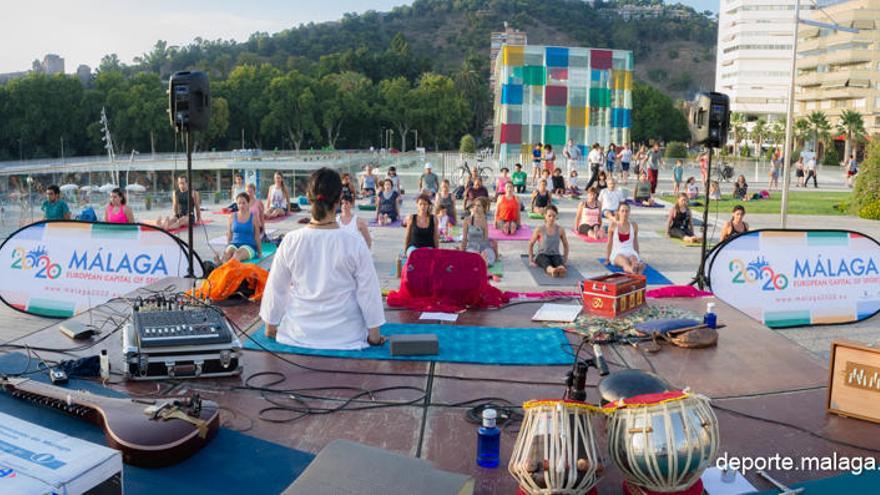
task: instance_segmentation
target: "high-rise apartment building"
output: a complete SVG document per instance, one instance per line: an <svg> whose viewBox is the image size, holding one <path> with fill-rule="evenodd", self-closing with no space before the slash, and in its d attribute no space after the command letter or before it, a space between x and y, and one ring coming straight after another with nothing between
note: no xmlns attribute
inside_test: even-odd
<svg viewBox="0 0 880 495"><path fill-rule="evenodd" d="M731 111L744 113L749 121L761 118L770 121L784 118L791 77L790 67L793 53L794 10L795 0L720 0L715 90L730 96ZM802 13L813 8L809 0L800 0Z"/></svg>
<svg viewBox="0 0 880 495"><path fill-rule="evenodd" d="M48 75L63 74L65 70L65 63L64 58L54 54L47 54L40 65L43 73Z"/></svg>
<svg viewBox="0 0 880 495"><path fill-rule="evenodd" d="M825 28L801 26L797 51L797 70L795 108L795 116L805 116L815 111L822 111L832 125L836 124L842 111L847 109L856 111L862 114L866 130L871 134L880 133L880 0L851 0L823 5L823 9L814 11L810 16L815 21L859 29L858 34Z"/></svg>

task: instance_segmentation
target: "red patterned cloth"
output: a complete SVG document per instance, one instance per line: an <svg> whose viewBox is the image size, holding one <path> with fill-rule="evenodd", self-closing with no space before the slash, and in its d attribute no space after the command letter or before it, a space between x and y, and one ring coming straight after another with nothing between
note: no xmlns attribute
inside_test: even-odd
<svg viewBox="0 0 880 495"><path fill-rule="evenodd" d="M423 311L456 312L469 308L497 308L509 302L509 297L488 283L488 275L485 261L479 254L455 250L422 248L411 252L402 271L400 289L389 293L387 297L388 306Z"/></svg>
<svg viewBox="0 0 880 495"><path fill-rule="evenodd" d="M681 286L672 285L646 291L646 298L694 298L711 296L714 295L710 292L700 290L691 285Z"/></svg>

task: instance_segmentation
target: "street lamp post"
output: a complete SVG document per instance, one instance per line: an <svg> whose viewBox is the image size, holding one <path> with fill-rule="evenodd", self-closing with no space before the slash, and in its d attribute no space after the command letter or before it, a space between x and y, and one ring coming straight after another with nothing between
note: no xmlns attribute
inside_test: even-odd
<svg viewBox="0 0 880 495"><path fill-rule="evenodd" d="M787 211L789 191L790 172L792 149L793 119L796 72L796 63L799 27L801 23L811 26L845 32L858 33L859 29L840 26L836 24L829 24L806 19L800 19L799 15L800 9L800 0L795 0L794 19L795 17L794 35L792 46L792 53L791 70L787 109L784 156L782 193L781 198L781 228L785 229L787 225Z"/></svg>

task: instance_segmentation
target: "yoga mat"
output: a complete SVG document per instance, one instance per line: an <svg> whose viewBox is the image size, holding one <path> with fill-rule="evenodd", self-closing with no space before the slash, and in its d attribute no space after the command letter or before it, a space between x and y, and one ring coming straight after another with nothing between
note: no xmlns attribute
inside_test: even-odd
<svg viewBox="0 0 880 495"><path fill-rule="evenodd" d="M532 233L531 226L523 224L517 230L514 235L508 235L499 230L493 225L489 225L489 238L494 240L503 241L526 241L530 240Z"/></svg>
<svg viewBox="0 0 880 495"><path fill-rule="evenodd" d="M127 465L123 466L124 490L129 495L151 495L159 493L163 495L190 495L194 493L245 493L251 495L280 493L300 475L315 455L292 449L222 427L216 437L197 453L176 465L155 469L140 468ZM84 440L106 446L103 429L91 423L46 407L36 406L31 402L14 398L0 391L0 410L23 420ZM0 373L21 373L28 365L28 357L20 352L0 356ZM115 397L124 397L125 395L91 381L72 378L66 387L75 390L86 390L92 393ZM34 373L27 378L48 382L46 373ZM39 360L32 358L29 369L36 369ZM245 419L235 423L248 423Z"/></svg>
<svg viewBox="0 0 880 495"><path fill-rule="evenodd" d="M665 231L660 230L656 232L660 237L675 241L679 244L685 247L701 247L701 242L691 243L685 243L683 239L668 236ZM707 249L711 249L716 245L712 242L707 242ZM697 237L701 239L701 233L696 233Z"/></svg>
<svg viewBox="0 0 880 495"><path fill-rule="evenodd" d="M209 244L214 245L220 246L224 246L228 245L226 234L214 237L209 240ZM267 236L277 231L277 229L273 228L267 228L264 232Z"/></svg>
<svg viewBox="0 0 880 495"><path fill-rule="evenodd" d="M533 212L529 212L531 213L528 213L528 218L533 219L544 219L544 216L541 214Z"/></svg>
<svg viewBox="0 0 880 495"><path fill-rule="evenodd" d="M643 274L646 276L648 285L672 285L672 281L670 280L650 265L646 265L646 268ZM605 268L614 273L623 273L623 270L619 267L607 264L604 258L599 258L598 262L604 266Z"/></svg>
<svg viewBox="0 0 880 495"><path fill-rule="evenodd" d="M581 234L575 230L571 230L571 233L584 241L588 243L601 244L607 244L607 239L598 239L592 238L586 235Z"/></svg>
<svg viewBox="0 0 880 495"><path fill-rule="evenodd" d="M370 204L359 204L358 203L357 208L362 211L376 211L376 205Z"/></svg>
<svg viewBox="0 0 880 495"><path fill-rule="evenodd" d="M263 327L258 328L244 343L245 349L256 350L268 349L273 352L310 355L341 358L416 361L452 362L497 365L571 365L572 361L570 343L559 328L506 328L427 324L385 324L380 328L383 335L432 333L437 335L439 342L439 354L428 356L391 356L389 341L380 347L371 347L358 351L324 350L287 346L265 336Z"/></svg>
<svg viewBox="0 0 880 495"><path fill-rule="evenodd" d="M656 201L653 205L647 206L643 204L632 199L628 199L624 202L628 205L636 207L645 208L664 208L664 205L660 204L659 205Z"/></svg>
<svg viewBox="0 0 880 495"><path fill-rule="evenodd" d="M578 282L582 281L584 278L577 269L570 264L566 265L567 272L565 277L550 277L543 269L538 266L532 266L529 262L528 255L521 255L521 260L528 270L537 284L541 286L577 286Z"/></svg>
<svg viewBox="0 0 880 495"><path fill-rule="evenodd" d="M211 219L206 219L204 218L199 222L192 225L196 227L212 223L215 222ZM187 226L183 226L175 229L168 230L169 233L176 233L188 230L187 229ZM157 221L153 220L148 220L141 222L149 225L156 226Z"/></svg>
<svg viewBox="0 0 880 495"><path fill-rule="evenodd" d="M257 264L261 262L271 256L274 255L277 250L278 246L273 243L262 243L262 256L249 259L242 263Z"/></svg>
<svg viewBox="0 0 880 495"><path fill-rule="evenodd" d="M493 275L499 277L503 277L503 273L504 269L503 260L497 260L493 265L488 267L488 271L489 275Z"/></svg>
<svg viewBox="0 0 880 495"><path fill-rule="evenodd" d="M271 218L266 218L264 221L265 224L272 223L274 223L283 221L292 215L289 213L287 214L282 216Z"/></svg>
<svg viewBox="0 0 880 495"><path fill-rule="evenodd" d="M367 224L371 227L402 227L402 224L400 220L395 221L390 223L391 224L380 225L376 220L372 220Z"/></svg>

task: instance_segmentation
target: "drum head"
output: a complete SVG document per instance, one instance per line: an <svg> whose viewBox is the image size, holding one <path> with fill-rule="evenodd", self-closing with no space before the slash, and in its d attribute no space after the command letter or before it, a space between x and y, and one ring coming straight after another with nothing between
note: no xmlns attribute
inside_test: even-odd
<svg viewBox="0 0 880 495"><path fill-rule="evenodd" d="M660 393L676 389L658 375L648 372L634 369L630 369L612 373L601 381L598 388L603 404L640 395Z"/></svg>

